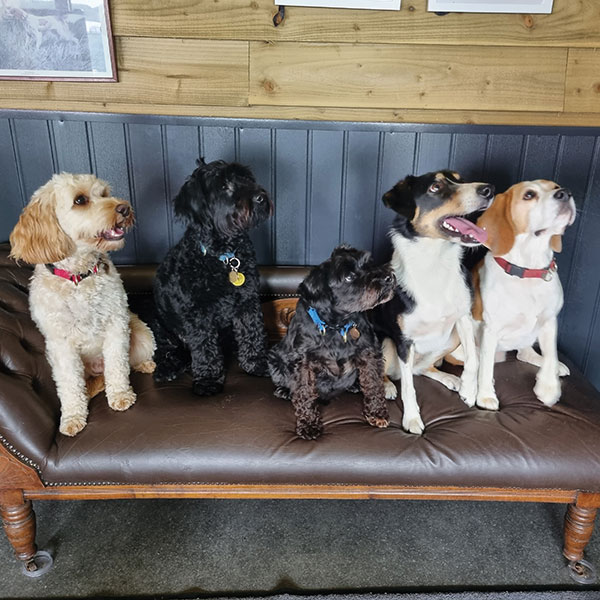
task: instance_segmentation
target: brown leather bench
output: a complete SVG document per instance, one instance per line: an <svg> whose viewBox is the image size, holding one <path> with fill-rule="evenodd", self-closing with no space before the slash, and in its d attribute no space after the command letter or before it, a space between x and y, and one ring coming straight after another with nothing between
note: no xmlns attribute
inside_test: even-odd
<svg viewBox="0 0 600 600"><path fill-rule="evenodd" d="M58 499L228 498L409 499L525 501L567 503L564 551L576 578L593 578L593 569L582 560L600 502L600 394L576 371L563 381L563 399L550 410L533 396L535 368L512 359L496 366L496 385L502 409L496 413L466 407L457 394L430 380L417 376L415 383L426 430L420 438L401 430L402 403L390 402L391 426L383 431L369 426L361 415L361 397L347 393L323 407L324 436L312 443L298 438L291 404L275 397L269 379L250 377L231 365L223 393L206 399L194 396L188 376L168 384L155 384L150 375L131 374L138 397L136 405L122 414L110 410L102 393L91 401L88 426L73 439L58 433L59 405L44 350L44 340L29 317L27 298L29 268L11 262L5 245L0 247L0 505L4 528L18 558L33 572L49 559L36 553L33 500ZM294 292L306 269L267 266L261 270L265 317L272 340L281 336L295 308ZM151 297L152 267L122 267L121 271L133 305L143 306Z"/></svg>

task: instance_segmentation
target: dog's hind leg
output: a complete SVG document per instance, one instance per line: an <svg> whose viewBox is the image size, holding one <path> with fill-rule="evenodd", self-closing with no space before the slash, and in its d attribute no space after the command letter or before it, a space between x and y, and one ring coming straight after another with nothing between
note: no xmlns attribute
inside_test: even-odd
<svg viewBox="0 0 600 600"><path fill-rule="evenodd" d="M130 360L130 364L134 371L145 373L152 373L156 367L156 363L152 360L156 346L153 333L147 325L135 314L130 312L130 350L129 354Z"/></svg>
<svg viewBox="0 0 600 600"><path fill-rule="evenodd" d="M534 366L541 367L542 363L542 356L532 347L530 346L525 348L521 349L517 352L517 359L523 362L534 365ZM570 369L563 363L559 361L558 364L558 373L559 377L566 376L570 374Z"/></svg>

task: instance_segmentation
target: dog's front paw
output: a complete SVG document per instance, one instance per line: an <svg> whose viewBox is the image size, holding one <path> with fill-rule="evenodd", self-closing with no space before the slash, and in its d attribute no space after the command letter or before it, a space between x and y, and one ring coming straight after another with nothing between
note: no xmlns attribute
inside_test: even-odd
<svg viewBox="0 0 600 600"><path fill-rule="evenodd" d="M63 414L61 417L59 429L60 433L66 436L72 437L79 433L86 426L87 422L87 415L74 415L68 416Z"/></svg>
<svg viewBox="0 0 600 600"><path fill-rule="evenodd" d="M425 427L421 417L419 414L409 416L404 415L402 422L402 428L406 431L413 434L420 435L423 433Z"/></svg>
<svg viewBox="0 0 600 600"><path fill-rule="evenodd" d="M152 360L148 360L140 363L132 367L134 371L142 373L153 373L156 368L156 363Z"/></svg>
<svg viewBox="0 0 600 600"><path fill-rule="evenodd" d="M387 377L384 382L384 395L387 400L394 400L398 394L396 385L389 379Z"/></svg>
<svg viewBox="0 0 600 600"><path fill-rule="evenodd" d="M116 411L124 411L131 407L135 403L136 399L136 395L134 391L130 388L126 390L121 392L117 392L107 393L108 401L110 408Z"/></svg>
<svg viewBox="0 0 600 600"><path fill-rule="evenodd" d="M369 415L365 415L366 420L371 426L379 428L387 428L389 425L389 418L378 416Z"/></svg>
<svg viewBox="0 0 600 600"><path fill-rule="evenodd" d="M544 405L551 407L559 401L561 394L561 385L559 380L551 378L547 379L543 377L538 376L534 390L535 395Z"/></svg>
<svg viewBox="0 0 600 600"><path fill-rule="evenodd" d="M475 406L477 398L477 385L476 380L467 380L461 379L460 383L459 394L460 397L467 406L471 407Z"/></svg>
<svg viewBox="0 0 600 600"><path fill-rule="evenodd" d="M245 363L242 367L245 371L247 373L254 376L267 377L270 375L268 366L268 362L264 359L258 359L255 361L249 361Z"/></svg>
<svg viewBox="0 0 600 600"><path fill-rule="evenodd" d="M209 396L214 395L220 393L223 389L223 381L219 380L211 379L203 379L201 380L195 380L193 383L193 392L198 395L203 396Z"/></svg>
<svg viewBox="0 0 600 600"><path fill-rule="evenodd" d="M180 373L180 371L171 369L166 367L159 362L154 370L153 375L154 380L158 383L164 383L172 381L176 379Z"/></svg>
<svg viewBox="0 0 600 600"><path fill-rule="evenodd" d="M290 400L291 398L291 393L289 389L283 386L278 386L275 388L274 395L277 397L286 400Z"/></svg>
<svg viewBox="0 0 600 600"><path fill-rule="evenodd" d="M323 428L321 421L302 421L297 423L296 430L297 435L302 438L306 440L315 440L322 434Z"/></svg>
<svg viewBox="0 0 600 600"><path fill-rule="evenodd" d="M478 397L476 403L478 407L483 409L495 411L499 410L499 402L497 397L493 394L489 394L487 395L483 395Z"/></svg>
<svg viewBox="0 0 600 600"><path fill-rule="evenodd" d="M452 391L458 391L461 387L461 382L460 378L454 375L439 371L437 380L448 389Z"/></svg>

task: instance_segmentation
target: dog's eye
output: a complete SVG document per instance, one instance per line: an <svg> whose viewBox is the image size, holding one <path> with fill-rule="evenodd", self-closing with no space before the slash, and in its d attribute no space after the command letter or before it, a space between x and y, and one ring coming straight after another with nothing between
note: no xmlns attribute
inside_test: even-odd
<svg viewBox="0 0 600 600"><path fill-rule="evenodd" d="M349 283L353 282L355 279L355 274L351 273L349 274L347 274L344 278L345 281Z"/></svg>
<svg viewBox="0 0 600 600"><path fill-rule="evenodd" d="M428 190L431 193L436 194L440 192L442 188L441 184L436 182L431 185L430 186Z"/></svg>
<svg viewBox="0 0 600 600"><path fill-rule="evenodd" d="M524 193L523 198L525 200L532 200L537 197L537 195L535 191L531 190L528 190Z"/></svg>
<svg viewBox="0 0 600 600"><path fill-rule="evenodd" d="M89 200L88 199L85 195L78 195L74 200L74 204L77 205L81 206L87 204Z"/></svg>

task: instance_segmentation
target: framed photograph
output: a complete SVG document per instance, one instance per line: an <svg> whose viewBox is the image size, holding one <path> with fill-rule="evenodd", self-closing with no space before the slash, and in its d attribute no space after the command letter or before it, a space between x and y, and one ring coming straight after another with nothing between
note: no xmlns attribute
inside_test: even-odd
<svg viewBox="0 0 600 600"><path fill-rule="evenodd" d="M113 41L109 17L108 0L0 0L0 79L92 81L117 81Z"/></svg>
<svg viewBox="0 0 600 600"><path fill-rule="evenodd" d="M496 0L492 1L482 0L428 0L428 10L434 12L470 12L493 13L522 13L551 14L553 6L553 0Z"/></svg>
<svg viewBox="0 0 600 600"><path fill-rule="evenodd" d="M275 0L274 4L282 4L286 6L324 7L335 8L370 9L381 10L400 10L401 0Z"/></svg>

